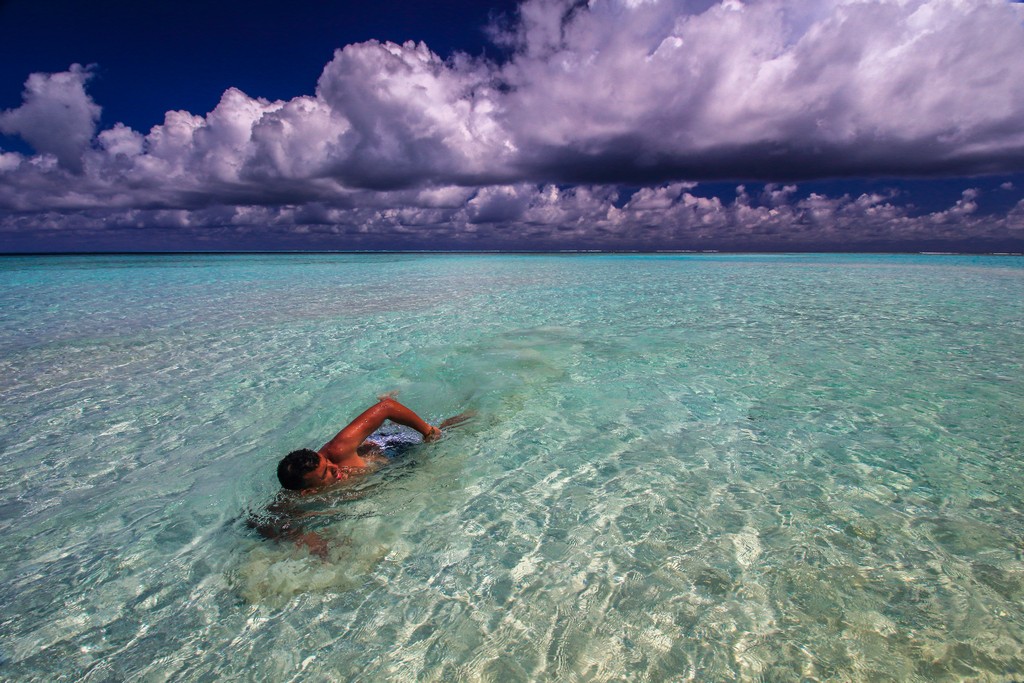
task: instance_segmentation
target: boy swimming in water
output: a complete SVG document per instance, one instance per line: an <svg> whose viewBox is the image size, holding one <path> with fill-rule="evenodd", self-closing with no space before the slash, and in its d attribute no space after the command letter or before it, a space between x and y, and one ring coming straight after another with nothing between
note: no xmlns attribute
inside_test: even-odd
<svg viewBox="0 0 1024 683"><path fill-rule="evenodd" d="M387 420L415 429L422 435L424 441L433 441L441 437L441 428L462 422L466 416L451 418L437 427L428 424L414 412L390 396L384 396L379 402L362 413L317 451L302 449L291 452L280 461L277 472L280 483L284 488L305 492L315 490L352 477L367 474L380 468L386 461L377 445L366 440Z"/></svg>
<svg viewBox="0 0 1024 683"><path fill-rule="evenodd" d="M461 424L474 416L471 411L446 419L437 426L430 425L411 410L386 394L374 405L367 409L318 450L302 449L291 452L280 461L277 469L278 479L283 487L307 495L339 482L372 473L388 462L380 444L366 440L388 420L414 429L422 435L424 441L434 441L441 437L443 429ZM295 522L306 515L294 506L295 501L280 497L267 508L268 515L260 518L251 515L248 524L266 538L277 540L288 539L322 557L327 553L327 542L315 532L308 532Z"/></svg>

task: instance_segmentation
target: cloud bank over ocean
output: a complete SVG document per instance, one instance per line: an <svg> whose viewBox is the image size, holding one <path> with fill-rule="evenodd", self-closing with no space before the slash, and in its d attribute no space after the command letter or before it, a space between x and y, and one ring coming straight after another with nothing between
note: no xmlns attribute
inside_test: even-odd
<svg viewBox="0 0 1024 683"><path fill-rule="evenodd" d="M0 133L22 137L37 153L0 152L0 231L88 235L150 227L230 238L255 232L312 237L316 247L379 248L380 239L454 240L464 245L533 240L543 247L594 240L604 248L658 240L667 246L807 244L1024 239L1024 200L1000 216L978 216L978 191L968 181L958 202L940 211L919 213L893 193L827 196L797 191L800 182L839 178L951 176L1024 172L1024 6L1002 0L678 0L594 0L589 3L527 0L514 20L492 28L492 39L510 51L502 63L458 54L444 61L424 44L364 42L339 49L320 75L315 94L272 102L230 88L206 116L176 110L146 133L118 124L99 132L100 109L87 92L91 68L73 64L65 73L29 75L21 107L0 112ZM702 196L697 183L735 181L735 199ZM748 195L748 185L771 183Z"/></svg>

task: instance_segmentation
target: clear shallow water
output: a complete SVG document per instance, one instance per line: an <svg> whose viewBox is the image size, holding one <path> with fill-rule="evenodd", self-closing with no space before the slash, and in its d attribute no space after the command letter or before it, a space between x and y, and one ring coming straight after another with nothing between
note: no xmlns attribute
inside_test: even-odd
<svg viewBox="0 0 1024 683"><path fill-rule="evenodd" d="M1024 374L1024 260L1013 257L833 256L517 256L284 255L0 258L0 647L0 678L19 680L769 680L1018 680L1024 676ZM322 513L313 525L332 545L326 561L294 547L262 541L244 526L245 515L274 500L276 462L288 449L319 446L381 392L396 389L400 399L433 421L473 408L478 418L346 492L311 503Z"/></svg>

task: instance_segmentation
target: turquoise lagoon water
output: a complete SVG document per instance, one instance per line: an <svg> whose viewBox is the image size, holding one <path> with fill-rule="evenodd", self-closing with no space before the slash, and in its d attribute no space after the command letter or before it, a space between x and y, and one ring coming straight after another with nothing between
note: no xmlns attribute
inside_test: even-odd
<svg viewBox="0 0 1024 683"><path fill-rule="evenodd" d="M0 570L0 679L29 681L388 680L1006 681L1024 679L1024 259L1013 257L785 255L777 256L207 255L0 258ZM278 495L273 467L288 449L319 446L380 394L388 390L432 421L473 408L474 420L354 486L308 502L318 514L310 523L331 545L326 560L291 545L260 540L244 523Z"/></svg>

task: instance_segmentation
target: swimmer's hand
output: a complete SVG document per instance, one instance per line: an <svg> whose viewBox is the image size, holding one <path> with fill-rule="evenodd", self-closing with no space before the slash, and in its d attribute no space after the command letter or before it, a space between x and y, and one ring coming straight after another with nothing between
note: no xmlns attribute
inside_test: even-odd
<svg viewBox="0 0 1024 683"><path fill-rule="evenodd" d="M468 411L442 421L439 426L430 426L430 431L424 437L424 442L430 442L435 441L441 438L443 430L458 426L468 421L476 415L476 411Z"/></svg>
<svg viewBox="0 0 1024 683"><path fill-rule="evenodd" d="M470 410L449 418L440 423L439 429L444 430L461 425L464 423L469 421L476 416L476 411Z"/></svg>

